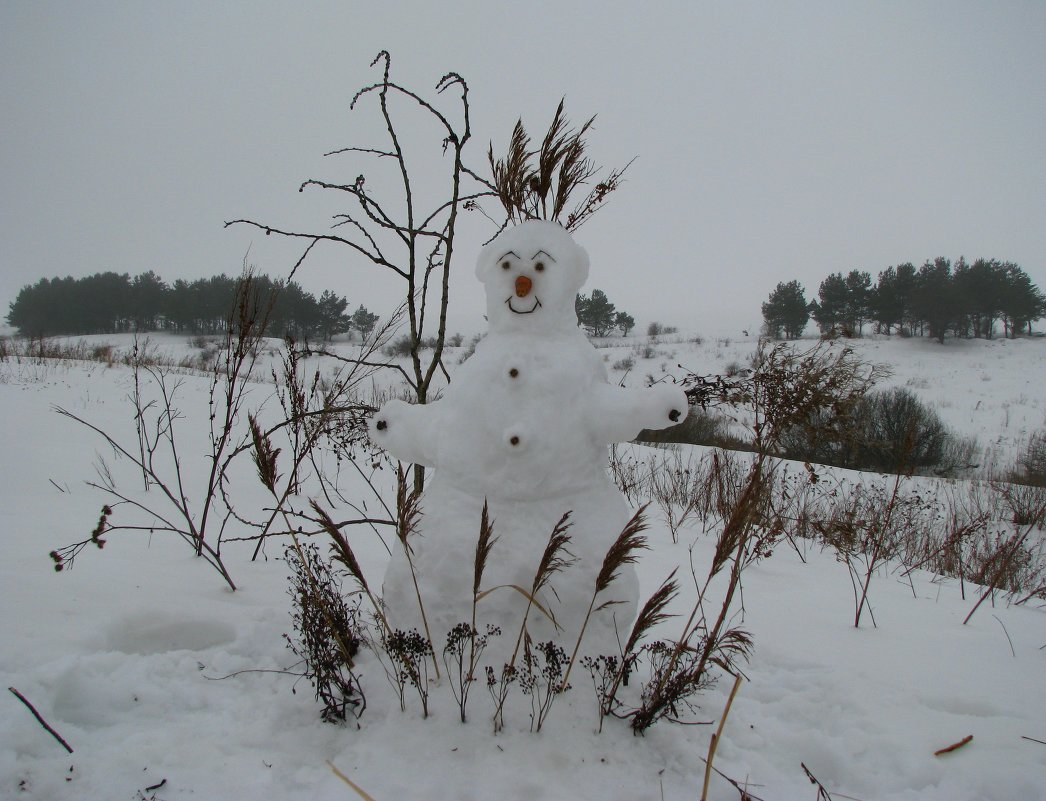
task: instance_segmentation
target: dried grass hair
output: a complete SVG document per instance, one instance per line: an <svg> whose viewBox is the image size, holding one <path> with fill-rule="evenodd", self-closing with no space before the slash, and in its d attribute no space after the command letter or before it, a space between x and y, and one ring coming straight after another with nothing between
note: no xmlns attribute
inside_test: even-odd
<svg viewBox="0 0 1046 801"><path fill-rule="evenodd" d="M510 139L508 151L503 159L495 159L492 143L489 148L488 155L495 191L506 212L509 222L522 222L533 218L560 222L568 232L576 230L602 206L607 196L619 187L621 180L631 161L621 169L613 170L601 181L567 214L567 206L570 196L597 175L603 169L586 156L587 143L584 137L595 120L594 115L577 130L572 129L564 113L564 101L561 100L539 148L531 150L531 140L521 120L517 121Z"/></svg>

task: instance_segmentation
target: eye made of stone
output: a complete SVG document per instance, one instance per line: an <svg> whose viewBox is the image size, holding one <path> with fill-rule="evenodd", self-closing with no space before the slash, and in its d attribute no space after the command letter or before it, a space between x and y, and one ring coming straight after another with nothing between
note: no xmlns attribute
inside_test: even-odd
<svg viewBox="0 0 1046 801"><path fill-rule="evenodd" d="M509 261L505 259L501 264L502 269L506 271L510 269L511 265Z"/></svg>
<svg viewBox="0 0 1046 801"><path fill-rule="evenodd" d="M543 272L545 268L545 266L544 262L537 262L535 265L535 270L538 272Z"/></svg>

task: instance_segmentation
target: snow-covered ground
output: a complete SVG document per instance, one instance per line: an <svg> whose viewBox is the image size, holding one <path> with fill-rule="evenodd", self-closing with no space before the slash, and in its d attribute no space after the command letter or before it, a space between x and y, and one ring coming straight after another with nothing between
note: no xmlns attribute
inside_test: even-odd
<svg viewBox="0 0 1046 801"><path fill-rule="evenodd" d="M523 697L514 695L502 734L492 735L484 687L473 692L470 722L462 725L447 685L432 687L433 716L423 721L417 700L402 712L380 669L364 656L359 667L369 703L359 728L321 723L308 683L281 672L295 662L281 635L291 630L286 566L273 546L266 561L250 562L251 545L224 552L239 591L233 592L180 541L149 532L112 534L103 552L88 548L70 571L55 574L48 551L89 536L105 497L84 485L105 447L96 435L51 411L58 404L110 430L130 431L130 370L96 363L0 366L0 526L6 551L0 565L0 673L4 687L16 688L75 750L68 754L11 692L0 703L0 797L33 799L354 799L359 795L330 770L328 761L377 801L408 799L699 799L712 726L657 725L644 737L634 737L624 723L610 720L598 734L595 696L579 672L540 733L533 735ZM767 801L817 798L803 763L836 799L1046 800L1046 604L984 606L963 626L973 601L961 599L958 583L915 572L912 586L887 568L872 585L876 627L852 628L853 598L847 571L830 553L809 546L804 559L786 545L745 574L743 623L756 645L715 755L715 767ZM863 356L891 366L890 385L908 386L929 402L949 425L995 449L994 460L1007 464L1032 433L1046 427L1046 339L932 342L873 338L853 343ZM721 372L732 362L745 363L756 343L741 336L693 342L673 336L651 346L643 337L603 350L609 366L632 357L629 381L685 367L699 373ZM679 564L688 575L691 554L701 576L714 542L687 530L674 545L664 524L655 518L639 571L644 598ZM181 392L186 465L202 465L208 379L186 374ZM378 539L361 531L352 540L369 575L378 583L387 557ZM731 686L725 680L701 698L700 718L718 722ZM739 791L713 775L709 798L738 799ZM157 338L178 357L193 350L180 339ZM950 754L933 753L969 735L973 741ZM251 402L262 402L268 390L259 383Z"/></svg>

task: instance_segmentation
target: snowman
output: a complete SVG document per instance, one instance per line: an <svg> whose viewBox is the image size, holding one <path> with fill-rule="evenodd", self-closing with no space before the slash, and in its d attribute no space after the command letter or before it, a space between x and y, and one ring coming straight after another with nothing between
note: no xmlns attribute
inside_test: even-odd
<svg viewBox="0 0 1046 801"><path fill-rule="evenodd" d="M574 301L589 272L588 253L556 221L528 220L504 232L480 251L475 274L485 287L489 331L439 400L423 406L390 400L370 421L372 441L400 460L434 468L421 502L422 518L408 542L413 571L402 546L395 553L384 577L383 600L393 627L423 631L418 599L420 594L436 652L441 649L446 631L471 619L473 575L482 508L487 502L496 540L487 561L477 611L477 627L498 626L506 636L487 646L490 663L509 657L529 603L526 596L551 530L568 511L571 562L534 601L525 626L532 642L553 640L569 650L579 635L604 555L632 514L606 470L608 445L633 439L642 429L661 429L685 417L687 401L682 389L667 384L634 389L611 385L602 359L578 327ZM634 569L629 564L599 597L598 609L585 629L581 653L619 655L637 610L638 584Z"/></svg>

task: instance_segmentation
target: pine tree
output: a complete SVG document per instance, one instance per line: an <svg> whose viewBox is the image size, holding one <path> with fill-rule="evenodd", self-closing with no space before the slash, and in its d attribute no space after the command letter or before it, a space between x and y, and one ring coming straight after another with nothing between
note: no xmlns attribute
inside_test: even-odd
<svg viewBox="0 0 1046 801"><path fill-rule="evenodd" d="M370 312L361 304L351 317L351 326L359 332L365 340L370 334L379 320L379 316Z"/></svg>
<svg viewBox="0 0 1046 801"><path fill-rule="evenodd" d="M620 311L616 313L615 320L615 327L620 329L622 336L628 336L628 334L635 326L635 321L633 317L624 311Z"/></svg>
<svg viewBox="0 0 1046 801"><path fill-rule="evenodd" d="M851 270L845 278L846 295L844 317L844 324L847 330L854 336L861 336L863 326L869 315L872 291L870 274L865 271Z"/></svg>
<svg viewBox="0 0 1046 801"><path fill-rule="evenodd" d="M827 334L845 328L847 324L848 300L849 294L845 280L841 273L832 273L820 283L818 294L818 301L813 304L812 314L823 334Z"/></svg>
<svg viewBox="0 0 1046 801"><path fill-rule="evenodd" d="M768 300L762 304L762 312L764 320L764 329L767 335L775 339L781 338L782 334L789 339L796 339L801 335L807 324L810 316L810 308L805 298L804 287L796 280L785 283L781 282L770 294Z"/></svg>
<svg viewBox="0 0 1046 801"><path fill-rule="evenodd" d="M321 295L318 302L319 330L323 339L329 340L337 335L345 333L350 329L352 324L350 316L345 313L348 303L346 297L339 297L330 290L325 290Z"/></svg>
<svg viewBox="0 0 1046 801"><path fill-rule="evenodd" d="M579 294L576 299L575 306L578 316L579 323L594 337L606 337L616 326L616 319L617 311L615 305L610 301L602 290L594 289L590 297Z"/></svg>
<svg viewBox="0 0 1046 801"><path fill-rule="evenodd" d="M946 332L955 328L959 310L952 276L950 260L939 257L932 262L928 261L924 263L918 272L913 300L914 314L927 326L930 336L943 343Z"/></svg>

